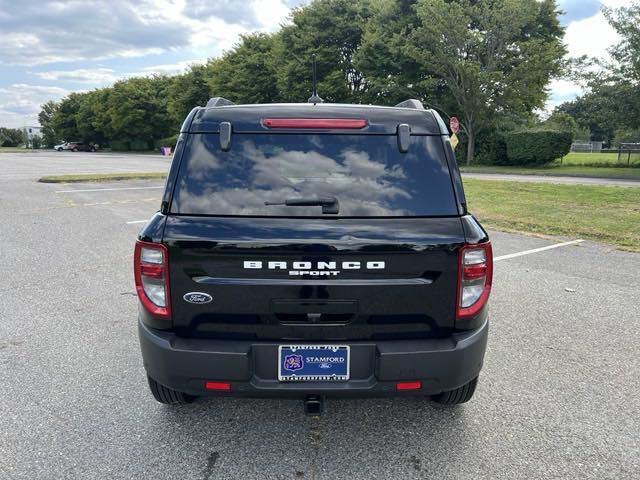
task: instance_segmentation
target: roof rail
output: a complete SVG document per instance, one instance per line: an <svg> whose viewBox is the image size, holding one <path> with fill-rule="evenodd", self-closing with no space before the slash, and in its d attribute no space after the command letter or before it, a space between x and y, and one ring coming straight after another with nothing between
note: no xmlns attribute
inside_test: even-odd
<svg viewBox="0 0 640 480"><path fill-rule="evenodd" d="M223 97L213 97L211 98L210 98L206 105L206 107L217 107L221 106L236 105L231 101Z"/></svg>
<svg viewBox="0 0 640 480"><path fill-rule="evenodd" d="M404 101L399 103L394 107L407 108L409 108L421 110L424 110L424 107L421 101L416 99L408 99Z"/></svg>

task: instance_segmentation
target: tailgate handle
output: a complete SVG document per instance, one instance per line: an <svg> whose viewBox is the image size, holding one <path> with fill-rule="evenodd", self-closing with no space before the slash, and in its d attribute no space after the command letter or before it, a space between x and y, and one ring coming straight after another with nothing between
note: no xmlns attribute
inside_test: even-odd
<svg viewBox="0 0 640 480"><path fill-rule="evenodd" d="M301 314L310 315L333 314L355 314L358 310L358 302L349 300L341 301L287 300L271 300L271 307L272 313L279 314Z"/></svg>

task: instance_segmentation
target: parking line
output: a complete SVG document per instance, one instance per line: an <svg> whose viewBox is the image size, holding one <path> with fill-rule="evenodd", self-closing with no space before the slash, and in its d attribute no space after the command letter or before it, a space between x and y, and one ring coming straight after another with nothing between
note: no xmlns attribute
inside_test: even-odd
<svg viewBox="0 0 640 480"><path fill-rule="evenodd" d="M83 192L106 191L112 191L135 190L158 189L164 188L164 186L150 186L148 187L129 187L113 188L91 189L82 189L70 190L56 191L57 194L62 193L76 193Z"/></svg>
<svg viewBox="0 0 640 480"><path fill-rule="evenodd" d="M494 257L494 262L513 258L544 251L557 248L571 245L580 243L585 240L579 239L570 241L551 245L543 247L538 248L510 254Z"/></svg>
<svg viewBox="0 0 640 480"><path fill-rule="evenodd" d="M126 224L130 225L132 224L136 224L145 223L149 220L147 219L145 220L139 220L126 222Z"/></svg>

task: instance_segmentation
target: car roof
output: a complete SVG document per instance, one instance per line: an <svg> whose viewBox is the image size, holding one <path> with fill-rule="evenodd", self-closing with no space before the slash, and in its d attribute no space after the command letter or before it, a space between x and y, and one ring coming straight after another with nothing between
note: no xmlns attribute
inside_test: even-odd
<svg viewBox="0 0 640 480"><path fill-rule="evenodd" d="M235 133L265 133L269 129L263 125L262 120L268 118L307 118L366 119L369 125L361 130L332 130L331 133L386 134L396 134L399 123L410 125L412 135L440 135L444 133L438 121L439 117L434 111L429 109L350 104L312 103L274 103L276 104L226 105L207 107L198 107L192 112L183 126L183 131L194 133L219 133L220 122L230 122ZM287 129L278 129L278 133L286 133ZM301 130L290 130L299 133ZM326 129L321 132L327 133Z"/></svg>

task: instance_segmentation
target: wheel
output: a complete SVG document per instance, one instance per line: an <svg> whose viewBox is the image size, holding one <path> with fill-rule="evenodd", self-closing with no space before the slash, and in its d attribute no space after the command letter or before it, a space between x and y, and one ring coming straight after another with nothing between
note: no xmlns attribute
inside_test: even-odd
<svg viewBox="0 0 640 480"><path fill-rule="evenodd" d="M475 391L478 380L478 376L466 384L454 390L446 391L436 395L430 396L431 400L442 405L455 405L467 402L471 399Z"/></svg>
<svg viewBox="0 0 640 480"><path fill-rule="evenodd" d="M77 148L73 148L72 151L72 152L76 152L79 150Z"/></svg>
<svg viewBox="0 0 640 480"><path fill-rule="evenodd" d="M62 149L64 148L60 147L56 150L60 152L64 150Z"/></svg>
<svg viewBox="0 0 640 480"><path fill-rule="evenodd" d="M193 402L196 398L183 392L181 392L171 389L160 384L150 377L147 376L150 389L154 397L158 402L169 405L186 404Z"/></svg>
<svg viewBox="0 0 640 480"><path fill-rule="evenodd" d="M96 152L96 151L95 147L91 147L90 151L92 152Z"/></svg>

